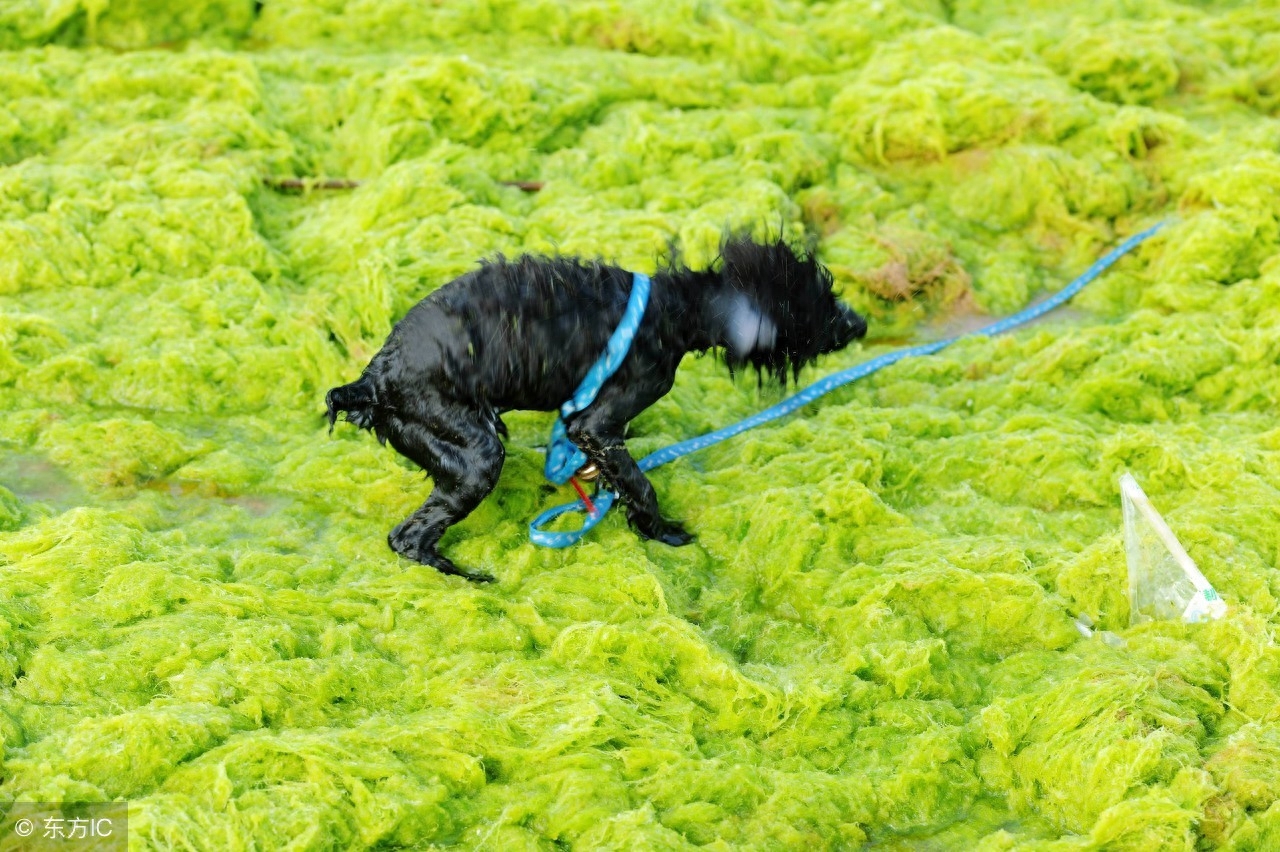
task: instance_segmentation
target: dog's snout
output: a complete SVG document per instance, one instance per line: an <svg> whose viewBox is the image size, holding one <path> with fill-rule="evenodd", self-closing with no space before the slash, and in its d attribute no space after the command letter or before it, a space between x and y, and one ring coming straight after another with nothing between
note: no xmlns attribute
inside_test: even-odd
<svg viewBox="0 0 1280 852"><path fill-rule="evenodd" d="M867 332L867 324L864 318L856 312L846 306L841 307L849 338L843 342L846 344L854 340L864 338Z"/></svg>
<svg viewBox="0 0 1280 852"><path fill-rule="evenodd" d="M822 352L827 353L834 352L844 348L853 341L864 337L867 331L867 324L863 317L842 303L838 308L838 315L832 322L829 328L827 339L823 341Z"/></svg>

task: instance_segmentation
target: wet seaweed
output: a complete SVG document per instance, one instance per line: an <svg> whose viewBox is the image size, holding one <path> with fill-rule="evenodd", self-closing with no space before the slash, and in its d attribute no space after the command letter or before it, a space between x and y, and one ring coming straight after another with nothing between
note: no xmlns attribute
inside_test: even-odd
<svg viewBox="0 0 1280 852"><path fill-rule="evenodd" d="M585 847L906 848L1052 849L1273 848L1280 843L1280 649L1276 645L1280 371L1280 12L1274 2L690 2L312 1L10 3L0 14L0 471L0 796L41 800L129 798L131 830L145 848ZM815 245L846 299L872 319L868 343L807 370L800 382L975 315L1007 313L1064 284L1117 240L1160 218L1170 226L1078 297L1069 316L901 363L807 411L654 473L665 503L700 539L682 550L641 542L615 517L568 552L533 548L525 523L557 501L540 474L547 415L512 413L505 476L451 547L501 581L480 589L393 558L381 537L426 494L422 473L370 440L326 431L321 394L364 364L409 305L487 255L561 251L604 257L649 272L673 244L693 267L712 261L725 230L770 227ZM1117 477L1131 470L1232 609L1221 623L1129 626ZM690 358L671 393L634 422L630 442L638 454L751 414L777 394ZM1079 613L1125 639L1117 648L1076 632ZM305 188L340 179L342 191L278 192L264 179Z"/></svg>

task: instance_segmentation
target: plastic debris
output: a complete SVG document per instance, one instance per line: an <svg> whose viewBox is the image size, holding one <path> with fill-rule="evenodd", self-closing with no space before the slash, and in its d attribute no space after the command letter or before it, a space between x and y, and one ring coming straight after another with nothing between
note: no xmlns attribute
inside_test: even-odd
<svg viewBox="0 0 1280 852"><path fill-rule="evenodd" d="M1180 619L1188 623L1220 618L1227 613L1227 606L1193 561L1131 474L1125 473L1120 481L1129 584L1131 626L1157 619Z"/></svg>
<svg viewBox="0 0 1280 852"><path fill-rule="evenodd" d="M1074 623L1078 631L1086 639L1096 637L1105 644L1117 648L1124 648L1127 644L1125 639L1112 631L1095 629L1093 620L1085 613L1080 613L1076 618Z"/></svg>

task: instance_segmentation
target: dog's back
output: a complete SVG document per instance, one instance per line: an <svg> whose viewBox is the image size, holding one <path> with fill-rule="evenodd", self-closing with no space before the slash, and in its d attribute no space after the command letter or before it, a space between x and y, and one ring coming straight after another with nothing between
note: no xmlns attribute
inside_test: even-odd
<svg viewBox="0 0 1280 852"><path fill-rule="evenodd" d="M633 275L617 267L573 259L525 256L510 261L500 256L439 288L412 308L398 324L358 381L330 390L325 399L331 424L340 412L359 427L377 429L380 409L412 403L426 390L460 401L501 410L554 410L572 394L585 371L604 348L628 301Z"/></svg>
<svg viewBox="0 0 1280 852"><path fill-rule="evenodd" d="M615 267L567 259L524 256L512 262L498 258L442 287L413 308L394 330L387 346L400 348L395 358L448 384L452 393L465 400L488 403L498 409L553 410L574 392L587 367L599 356L625 308L631 288L631 274Z"/></svg>
<svg viewBox="0 0 1280 852"><path fill-rule="evenodd" d="M595 321L610 316L619 318L628 298L632 275L623 269L596 261L588 262L571 257L545 257L526 254L511 261L499 255L492 260L482 261L480 267L443 286L423 300L421 306L436 305L455 315L465 317L469 325L500 319L508 324L514 315L528 322L560 324L563 331L575 327L583 320Z"/></svg>

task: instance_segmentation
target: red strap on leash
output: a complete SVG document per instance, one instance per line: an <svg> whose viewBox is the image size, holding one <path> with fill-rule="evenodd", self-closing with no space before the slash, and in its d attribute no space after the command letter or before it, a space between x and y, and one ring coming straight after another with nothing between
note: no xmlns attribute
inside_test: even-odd
<svg viewBox="0 0 1280 852"><path fill-rule="evenodd" d="M596 516L597 512L596 508L592 501L578 480L576 476L570 478L570 482L585 505L589 513L592 517Z"/></svg>

